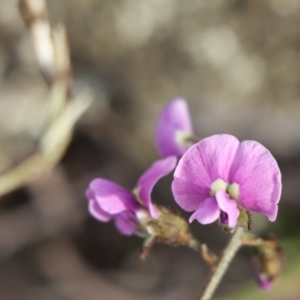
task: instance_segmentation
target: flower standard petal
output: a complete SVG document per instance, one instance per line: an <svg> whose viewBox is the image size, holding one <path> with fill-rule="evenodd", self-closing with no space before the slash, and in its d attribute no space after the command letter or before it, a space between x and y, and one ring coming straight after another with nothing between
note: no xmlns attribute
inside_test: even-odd
<svg viewBox="0 0 300 300"><path fill-rule="evenodd" d="M193 220L197 219L198 222L204 225L212 223L218 219L220 212L220 210L215 198L211 197L201 202L199 206L191 216L189 220L190 224Z"/></svg>
<svg viewBox="0 0 300 300"><path fill-rule="evenodd" d="M270 221L274 221L276 218L278 209L277 204L280 198L282 185L281 182L281 174L277 162L270 152L263 146L259 143L255 141L243 141L240 145L237 151L230 173L230 182L239 184L239 192L238 199L244 208L250 211L266 215Z"/></svg>
<svg viewBox="0 0 300 300"><path fill-rule="evenodd" d="M156 218L158 217L158 213L152 203L151 198L151 193L155 184L156 184L158 180L170 173L175 167L177 162L177 158L175 156L171 156L157 161L151 165L149 169L141 176L136 185L135 191L137 191L139 197L145 207L148 208L152 217Z"/></svg>
<svg viewBox="0 0 300 300"><path fill-rule="evenodd" d="M230 135L222 134L224 135L215 135L202 140L187 150L187 151L180 160L174 172L174 180L172 185L172 189L175 200L184 210L191 211L196 210L200 203L210 196L210 190L211 186L215 181L220 179L226 182L228 179L231 166L237 149L239 145L239 141L234 137Z"/></svg>
<svg viewBox="0 0 300 300"><path fill-rule="evenodd" d="M158 150L162 157L172 156L170 155L182 156L187 149L189 145L185 145L178 140L178 132L180 134L188 136L192 134L192 127L191 120L188 108L186 101L182 98L176 98L169 103L162 112L158 120L155 137L156 145Z"/></svg>
<svg viewBox="0 0 300 300"><path fill-rule="evenodd" d="M220 209L227 214L228 218L228 224L227 224L230 228L234 228L236 226L239 214L239 210L237 204L238 203L234 200L230 199L229 195L222 190L218 190L216 194L216 200Z"/></svg>
<svg viewBox="0 0 300 300"><path fill-rule="evenodd" d="M133 210L138 207L138 203L135 200L133 194L128 191L120 186L106 179L99 178L95 179L90 183L89 190L92 190L94 194L94 199L102 210L107 213L114 215L127 210Z"/></svg>

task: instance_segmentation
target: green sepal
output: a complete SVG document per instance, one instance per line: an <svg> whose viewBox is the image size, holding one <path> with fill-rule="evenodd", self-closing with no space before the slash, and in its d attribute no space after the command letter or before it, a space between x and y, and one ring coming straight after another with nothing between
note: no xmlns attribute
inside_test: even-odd
<svg viewBox="0 0 300 300"><path fill-rule="evenodd" d="M239 225L247 230L251 230L252 220L251 214L250 212L245 210L241 210L238 220L238 225Z"/></svg>

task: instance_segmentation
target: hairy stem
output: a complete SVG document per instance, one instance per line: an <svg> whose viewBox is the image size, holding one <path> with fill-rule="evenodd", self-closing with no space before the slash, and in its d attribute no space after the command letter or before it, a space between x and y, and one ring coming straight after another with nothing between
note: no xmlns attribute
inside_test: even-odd
<svg viewBox="0 0 300 300"><path fill-rule="evenodd" d="M236 253L243 244L244 235L245 231L242 227L237 227L232 235L219 260L215 268L209 276L205 285L202 290L199 300L210 300L213 295L216 289L228 267L230 263L234 257Z"/></svg>

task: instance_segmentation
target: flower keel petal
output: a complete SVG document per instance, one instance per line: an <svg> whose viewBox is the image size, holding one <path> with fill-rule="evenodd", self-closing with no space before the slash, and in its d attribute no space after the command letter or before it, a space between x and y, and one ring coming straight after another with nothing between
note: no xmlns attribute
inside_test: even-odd
<svg viewBox="0 0 300 300"><path fill-rule="evenodd" d="M94 201L93 199L89 201L88 206L89 213L96 219L102 222L106 222L110 221L113 217L113 216L101 210L101 209L95 200Z"/></svg>
<svg viewBox="0 0 300 300"><path fill-rule="evenodd" d="M228 220L228 224L227 224L230 228L234 228L236 226L239 214L239 210L237 204L238 203L234 200L230 199L229 195L227 194L222 190L218 190L216 194L216 200L220 209L227 214Z"/></svg>
<svg viewBox="0 0 300 300"><path fill-rule="evenodd" d="M134 222L134 217L131 212L125 212L120 214L119 214L114 218L115 222L115 225L119 231L121 233L128 236L133 234L137 229L137 226L135 220Z"/></svg>

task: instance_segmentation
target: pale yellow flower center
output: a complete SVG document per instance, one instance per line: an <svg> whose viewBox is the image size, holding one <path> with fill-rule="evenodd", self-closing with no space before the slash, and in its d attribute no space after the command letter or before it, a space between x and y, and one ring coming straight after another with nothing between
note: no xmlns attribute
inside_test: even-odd
<svg viewBox="0 0 300 300"><path fill-rule="evenodd" d="M185 147L189 147L193 145L193 144L189 139L191 135L190 133L185 131L179 130L177 130L175 135L175 139L176 143L180 145Z"/></svg>
<svg viewBox="0 0 300 300"><path fill-rule="evenodd" d="M229 194L230 198L236 200L238 200L239 192L239 185L236 183L229 184L229 183L221 179L217 179L211 184L210 189L210 194L213 198L218 190L222 190Z"/></svg>

